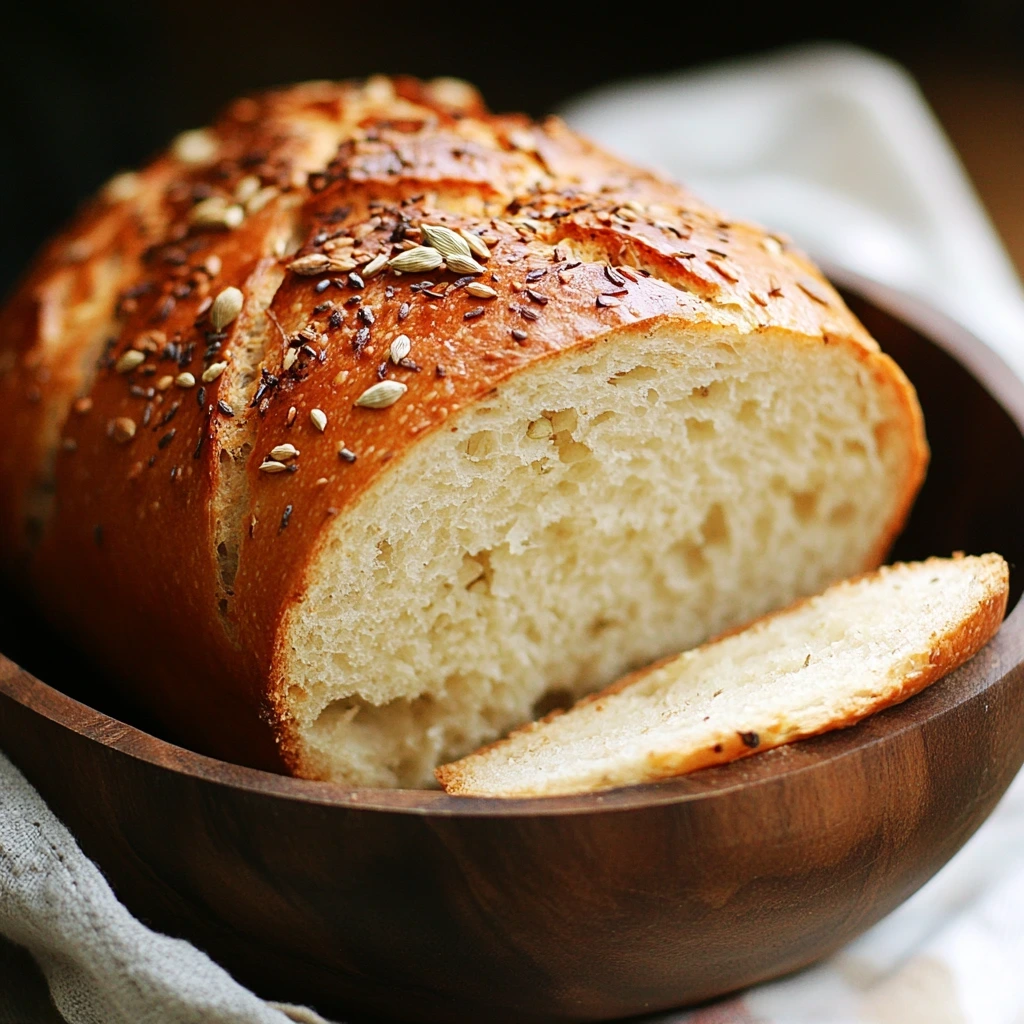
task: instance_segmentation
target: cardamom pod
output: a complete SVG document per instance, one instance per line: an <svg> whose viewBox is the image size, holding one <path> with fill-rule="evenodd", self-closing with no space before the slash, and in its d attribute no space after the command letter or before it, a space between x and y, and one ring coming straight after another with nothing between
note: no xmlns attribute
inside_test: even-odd
<svg viewBox="0 0 1024 1024"><path fill-rule="evenodd" d="M469 244L465 238L448 228L436 225L420 224L421 229L425 243L441 252L447 260L454 256L463 256L468 258L472 255Z"/></svg>
<svg viewBox="0 0 1024 1024"><path fill-rule="evenodd" d="M400 253L388 261L388 265L396 271L408 273L416 273L432 271L438 269L443 261L443 254L435 248L424 246L417 246Z"/></svg>

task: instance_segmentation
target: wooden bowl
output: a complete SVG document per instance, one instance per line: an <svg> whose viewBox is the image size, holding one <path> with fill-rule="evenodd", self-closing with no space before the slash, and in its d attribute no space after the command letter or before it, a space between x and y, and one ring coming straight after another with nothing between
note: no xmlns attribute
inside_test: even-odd
<svg viewBox="0 0 1024 1024"><path fill-rule="evenodd" d="M933 875L983 822L1024 760L1024 607L1015 607L995 641L969 664L919 696L856 727L680 779L599 794L531 801L460 800L435 792L350 790L262 773L194 754L134 726L154 729L114 699L75 657L9 598L7 658L0 658L0 745L27 774L101 867L126 905L154 928L192 940L263 996L312 1004L329 1014L367 1013L418 1021L575 1021L607 1019L704 1000L802 967L840 947L889 912ZM992 353L945 318L868 283L836 273L854 308L916 383L925 409L934 456L926 487L894 555L902 557L995 550L1024 565L1024 388ZM1011 607L1020 595L1020 577L1014 573Z"/></svg>

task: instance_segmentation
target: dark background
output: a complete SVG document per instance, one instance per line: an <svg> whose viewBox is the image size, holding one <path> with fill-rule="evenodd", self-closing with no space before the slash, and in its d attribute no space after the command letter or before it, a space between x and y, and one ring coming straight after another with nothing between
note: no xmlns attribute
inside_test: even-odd
<svg viewBox="0 0 1024 1024"><path fill-rule="evenodd" d="M707 62L815 40L847 40L875 49L906 64L919 80L953 138L1019 265L1024 257L1024 2L1001 0L924 4L872 0L843 4L735 3L581 4L459 4L347 3L342 0L230 3L220 0L100 0L89 4L29 2L0 22L0 87L8 99L0 161L0 294L6 293L38 245L67 219L78 203L118 169L136 165L184 128L206 123L227 99L255 88L302 79L359 76L379 71L464 77L479 85L493 108L545 113L573 94L617 78L699 66Z"/></svg>

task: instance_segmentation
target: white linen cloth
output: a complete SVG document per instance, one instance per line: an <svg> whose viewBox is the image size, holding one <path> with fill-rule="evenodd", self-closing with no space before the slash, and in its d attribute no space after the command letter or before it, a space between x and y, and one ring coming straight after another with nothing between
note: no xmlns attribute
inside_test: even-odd
<svg viewBox="0 0 1024 1024"><path fill-rule="evenodd" d="M870 54L834 47L796 51L758 62L608 89L566 109L567 120L625 155L665 169L723 208L788 231L803 247L933 301L974 330L1024 373L1024 299L1015 275L931 115L906 75ZM0 753L0 937L0 994L0 1024L278 1024L322 1021L308 1009L262 1002L188 943L155 934L133 919L26 779ZM656 1015L650 1024L1020 1024L1024 1021L1024 785L1021 777L982 829L939 875L890 916L831 959L806 971L699 1010Z"/></svg>

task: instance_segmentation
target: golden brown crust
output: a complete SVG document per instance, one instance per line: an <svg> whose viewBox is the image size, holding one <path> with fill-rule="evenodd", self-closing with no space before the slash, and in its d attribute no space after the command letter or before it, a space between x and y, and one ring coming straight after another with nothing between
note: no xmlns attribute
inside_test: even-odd
<svg viewBox="0 0 1024 1024"><path fill-rule="evenodd" d="M721 733L703 750L651 755L642 776L634 783L653 782L690 773L703 768L724 764L822 733L851 727L871 715L909 699L963 664L980 651L997 633L1005 616L1009 593L1008 566L999 555L984 556L992 577L987 581L991 592L978 606L973 615L952 630L934 637L926 667L905 677L898 687L836 715L827 724L813 728L804 727L793 721L781 719L771 727L759 729L755 737L733 731ZM581 706L601 701L628 688L676 659L679 655L671 655L625 676L600 691L582 698L575 706ZM455 762L436 768L435 776L444 790L452 795L474 795L472 782L462 768L463 762ZM782 615L787 615L815 598L807 597L746 624L726 631L701 646L707 647ZM513 731L506 737L474 751L469 758L503 747L515 736L528 734L566 711L557 710L544 718ZM863 573L845 582L850 585L901 569L905 563L896 563L891 566ZM942 559L932 558L921 564L940 563Z"/></svg>
<svg viewBox="0 0 1024 1024"><path fill-rule="evenodd" d="M896 427L916 446L900 510L875 556L877 562L902 522L923 476L926 450L914 391L811 264L783 241L712 211L678 187L609 156L553 120L488 115L475 92L460 83L373 79L364 84L310 83L237 101L209 131L186 134L141 174L116 180L37 261L0 320L0 417L8 443L0 449L0 534L15 557L29 558L43 602L120 674L146 677L146 700L197 746L246 762L281 767L278 654L283 616L304 590L303 575L331 518L352 504L418 440L523 368L637 323L653 329L667 323L783 333L795 343L846 345L897 397L906 419ZM421 222L474 232L489 246L482 274L364 272L368 261L418 241ZM382 376L409 389L390 409L359 408L355 400ZM242 313L218 332L211 323L211 301L228 287L242 291ZM274 474L260 469L273 447L290 442L302 453ZM332 270L307 275L287 269L298 257L333 259ZM388 343L401 332L411 338L411 352L400 366L388 360ZM470 280L492 287L494 298L472 296ZM327 414L323 432L309 418L315 408ZM204 384L203 375L223 361L224 372ZM195 386L178 387L179 374L192 374Z"/></svg>

